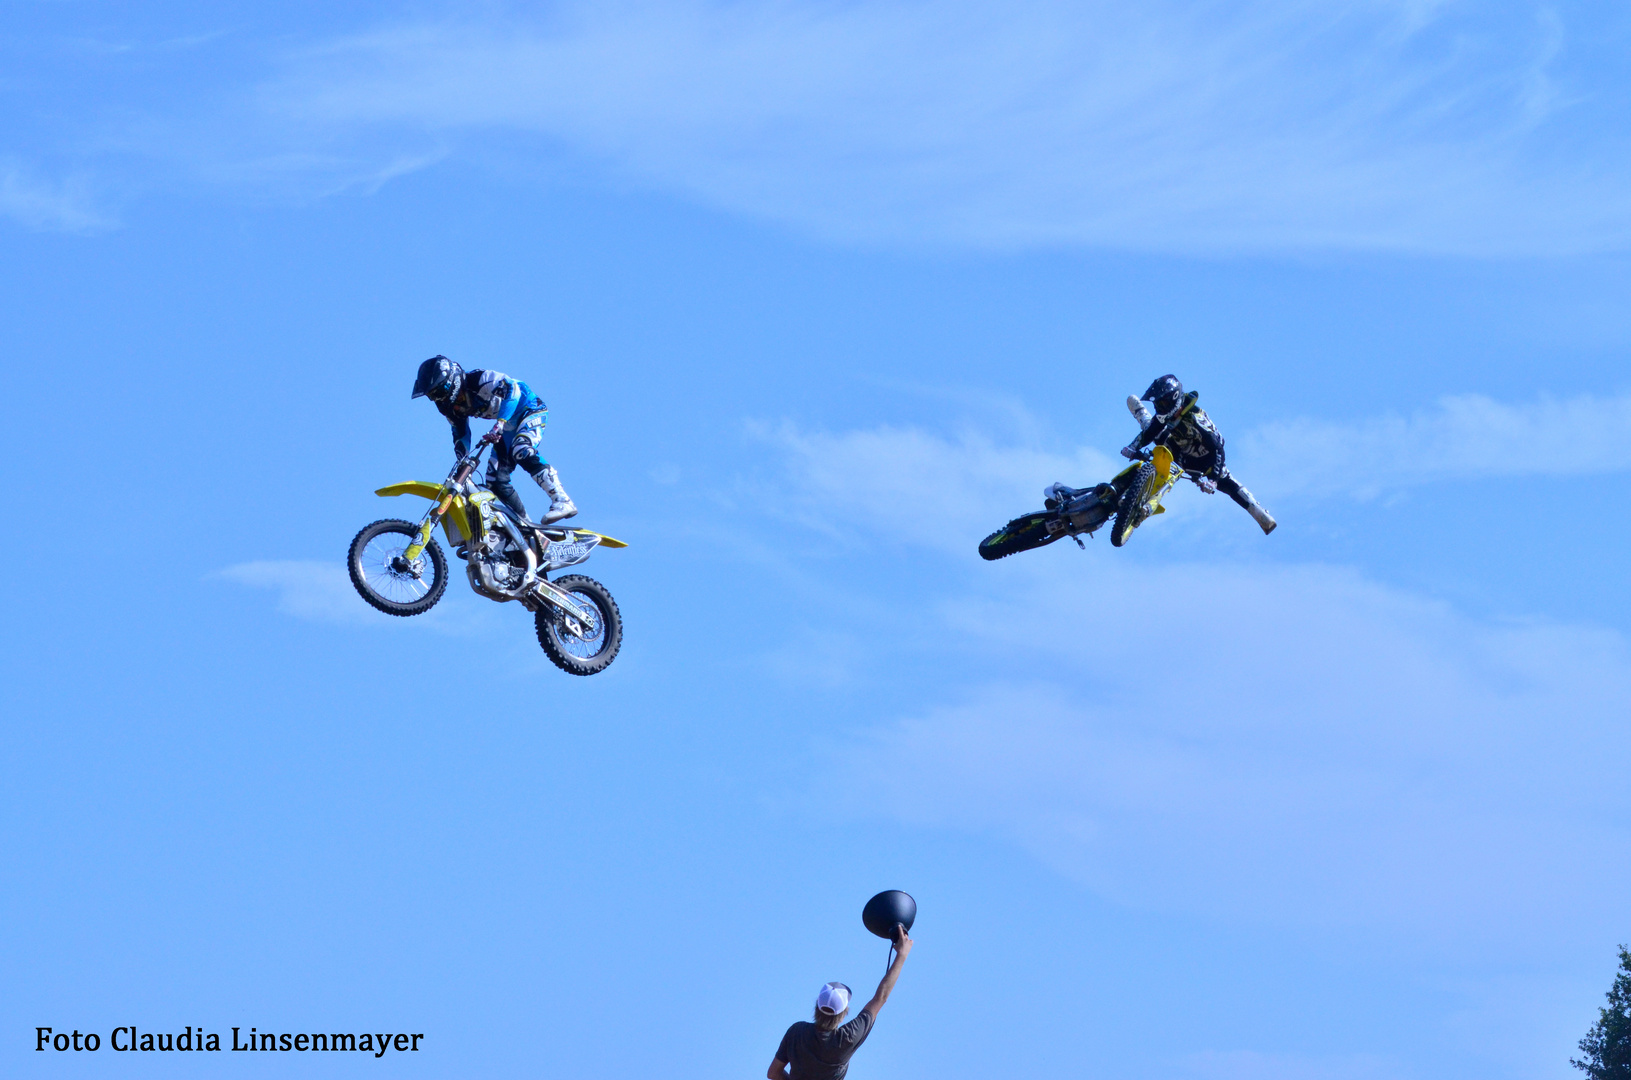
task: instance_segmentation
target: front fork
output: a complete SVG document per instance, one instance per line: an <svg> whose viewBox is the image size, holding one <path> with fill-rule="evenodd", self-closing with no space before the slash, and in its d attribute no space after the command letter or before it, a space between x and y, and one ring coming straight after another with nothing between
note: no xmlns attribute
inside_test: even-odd
<svg viewBox="0 0 1631 1080"><path fill-rule="evenodd" d="M475 468L479 453L475 457L465 460L443 486L442 495L421 521L416 538L403 553L403 558L411 563L420 557L429 543L433 530L451 508L458 492L462 491ZM483 439L484 445L490 439Z"/></svg>
<svg viewBox="0 0 1631 1080"><path fill-rule="evenodd" d="M423 553L429 542L434 529L451 506L455 495L449 490L427 513L421 522L415 539L403 553L403 557L410 562L417 560Z"/></svg>

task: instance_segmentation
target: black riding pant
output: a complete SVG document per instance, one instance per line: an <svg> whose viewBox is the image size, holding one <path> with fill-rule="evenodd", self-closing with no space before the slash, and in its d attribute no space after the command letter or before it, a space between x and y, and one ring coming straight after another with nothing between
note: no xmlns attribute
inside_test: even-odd
<svg viewBox="0 0 1631 1080"><path fill-rule="evenodd" d="M487 468L486 485L497 497L522 517L527 517L524 505L510 480L511 473L518 466L535 479L547 464L537 450L537 444L547 417L547 410L537 410L512 419L506 426L502 439L495 446Z"/></svg>
<svg viewBox="0 0 1631 1080"><path fill-rule="evenodd" d="M1226 494L1242 508L1250 510L1253 502L1241 484L1233 478L1223 461L1223 456L1220 451L1200 458L1177 458L1178 464L1183 468L1199 472L1213 480L1219 490Z"/></svg>

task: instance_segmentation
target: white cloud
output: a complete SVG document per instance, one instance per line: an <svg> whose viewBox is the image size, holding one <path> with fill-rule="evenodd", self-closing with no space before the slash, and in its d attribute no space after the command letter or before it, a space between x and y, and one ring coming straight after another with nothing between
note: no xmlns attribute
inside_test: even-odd
<svg viewBox="0 0 1631 1080"><path fill-rule="evenodd" d="M1421 947L1481 949L1498 940L1519 953L1580 935L1611 934L1617 898L1631 892L1631 803L1616 770L1631 753L1631 646L1620 633L1584 625L1480 620L1333 566L1146 565L1097 545L1070 558L1071 574L1047 557L971 565L970 537L1005 511L1030 505L1045 478L1103 475L1104 460L997 445L974 434L950 438L903 428L808 435L786 427L764 433L784 454L783 504L814 524L840 494L856 536L886 537L962 557L928 585L938 652L956 675L912 713L876 716L864 753L850 746L835 769L860 802L908 822L1004 834L1099 893L1137 907L1302 928L1402 934ZM1444 406L1483 432L1492 404ZM1512 446L1530 437L1528 425L1496 425ZM1558 407L1566 426L1590 403ZM1568 468L1540 455L1525 468ZM1508 409L1513 415L1550 417L1546 409Z"/></svg>
<svg viewBox="0 0 1631 1080"><path fill-rule="evenodd" d="M1084 447L1065 452L1043 448L1036 441L1003 443L974 430L948 436L913 427L882 426L869 430L809 431L785 423L752 425L750 435L777 450L778 476L757 493L765 504L829 535L854 541L873 536L966 552L970 535L982 535L1018 514L1041 508L1042 490L1055 480L1080 487L1107 480L1128 463L1117 454ZM1631 397L1550 399L1511 404L1466 394L1408 414L1338 421L1301 418L1264 425L1228 443L1230 466L1259 497L1272 504L1296 496L1338 495L1366 499L1403 487L1478 479L1601 474L1631 470L1621 434L1631 429ZM1189 516L1214 514L1228 500L1222 496L1187 502ZM835 523L834 507L843 507L843 527Z"/></svg>
<svg viewBox="0 0 1631 1080"><path fill-rule="evenodd" d="M1631 649L1619 634L1584 626L1489 624L1366 581L1347 570L1315 566L1268 569L1192 565L1142 569L1094 552L1080 573L1065 575L1038 559L955 584L969 599L942 599L944 623L962 635L972 685L911 716L879 719L869 752L849 756L844 770L859 793L904 821L1002 833L1097 892L1132 906L1271 925L1412 932L1444 949L1505 938L1535 947L1580 933L1611 933L1618 898L1631 890L1631 835L1622 824L1631 806L1614 764L1631 755Z"/></svg>
<svg viewBox="0 0 1631 1080"><path fill-rule="evenodd" d="M1106 479L1127 463L1085 447L1070 454L1051 453L1034 447L1001 446L982 434L968 433L950 439L915 428L881 427L867 431L807 432L787 423L774 427L759 425L752 430L758 438L780 450L787 477L776 481L763 495L768 504L836 537L854 537L853 529L834 522L859 520L878 534L937 547L969 548L968 535L982 535L1024 511L1041 508L1042 489L1055 480L1080 486Z"/></svg>
<svg viewBox="0 0 1631 1080"><path fill-rule="evenodd" d="M1369 497L1399 486L1482 478L1604 474L1631 468L1624 446L1626 432L1631 430L1631 397L1550 399L1515 405L1498 402L1480 394L1445 398L1429 409L1347 423L1300 419L1267 425L1245 435L1241 446L1265 488L1284 493L1332 492Z"/></svg>
<svg viewBox="0 0 1631 1080"><path fill-rule="evenodd" d="M88 181L78 176L56 183L43 180L15 161L0 161L0 214L32 229L76 233L101 232L117 224L94 206Z"/></svg>
<svg viewBox="0 0 1631 1080"><path fill-rule="evenodd" d="M1425 2L1265 0L1239 5L1060 3L625 3L555 5L547 18L405 24L293 56L283 76L262 88L267 112L321 140L439 141L458 133L530 133L633 178L833 237L1000 245L1069 244L1196 250L1332 247L1471 253L1621 249L1631 238L1631 196L1619 181L1627 162L1612 119L1623 88L1568 63L1571 28L1550 8L1500 10Z"/></svg>
<svg viewBox="0 0 1631 1080"><path fill-rule="evenodd" d="M366 604L356 592L342 563L313 560L260 560L233 565L215 572L211 576L276 593L275 610L296 618L344 626L405 627L459 636L488 632L497 625L492 604L462 594L457 588L460 577L450 579L448 591L429 612L406 618L385 615Z"/></svg>
<svg viewBox="0 0 1631 1080"><path fill-rule="evenodd" d="M278 611L301 618L344 625L378 622L383 616L366 605L357 594L342 566L329 562L309 560L262 560L233 565L218 571L216 576L248 586L271 590L277 593L276 607Z"/></svg>

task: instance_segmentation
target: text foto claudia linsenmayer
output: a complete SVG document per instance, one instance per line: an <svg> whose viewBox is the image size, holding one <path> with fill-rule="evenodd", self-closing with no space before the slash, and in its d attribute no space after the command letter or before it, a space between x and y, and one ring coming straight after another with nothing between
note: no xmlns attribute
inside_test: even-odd
<svg viewBox="0 0 1631 1080"><path fill-rule="evenodd" d="M251 1026L247 1035L241 1035L238 1026L231 1029L231 1045L223 1048L219 1034L196 1031L189 1026L180 1033L156 1033L139 1031L136 1027L117 1027L110 1033L108 1044L115 1051L367 1051L380 1058L389 1051L418 1052L424 1033L261 1033ZM82 1033L76 1029L70 1033L60 1033L49 1027L36 1027L36 1051L98 1051L103 1044L97 1032Z"/></svg>

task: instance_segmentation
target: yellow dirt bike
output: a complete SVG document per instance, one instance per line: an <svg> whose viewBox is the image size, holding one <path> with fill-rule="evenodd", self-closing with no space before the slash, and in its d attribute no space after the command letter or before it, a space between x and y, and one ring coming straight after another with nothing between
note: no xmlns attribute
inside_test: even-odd
<svg viewBox="0 0 1631 1080"><path fill-rule="evenodd" d="M455 554L466 561L469 584L479 594L496 602L517 601L533 613L539 644L559 668L574 675L590 675L603 670L615 659L622 642L621 613L606 586L584 575L568 575L549 580L549 573L585 562L596 547L624 548L626 543L589 529L533 523L471 480L483 452L500 438L502 422L463 455L442 484L412 481L376 489L378 496L414 495L430 500L432 507L417 523L399 519L381 519L361 529L349 546L348 565L351 581L365 601L384 613L407 617L428 611L441 599L447 584L447 560L432 533L439 522Z"/></svg>
<svg viewBox="0 0 1631 1080"><path fill-rule="evenodd" d="M1107 522L1112 522L1110 536L1112 546L1122 547L1135 529L1152 516L1165 512L1162 500L1178 480L1189 474L1175 464L1171 451L1159 445L1107 482L1088 489L1074 489L1058 483L1045 490L1044 511L1019 516L981 541L978 548L981 557L989 561L1042 546L1068 536L1081 545L1080 534L1091 536ZM1200 484L1199 473L1191 476Z"/></svg>
<svg viewBox="0 0 1631 1080"><path fill-rule="evenodd" d="M1186 475L1186 471L1177 466L1173 455L1167 447L1159 445L1138 465L1131 481L1118 503L1110 537L1112 546L1123 546L1134 529L1153 516L1165 512L1162 500L1177 482Z"/></svg>

